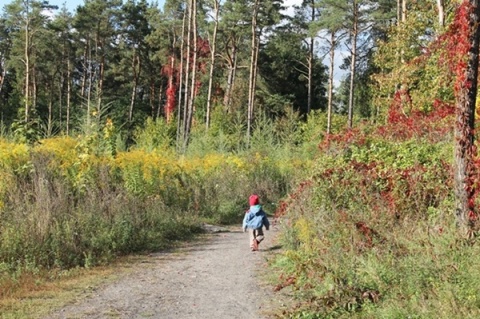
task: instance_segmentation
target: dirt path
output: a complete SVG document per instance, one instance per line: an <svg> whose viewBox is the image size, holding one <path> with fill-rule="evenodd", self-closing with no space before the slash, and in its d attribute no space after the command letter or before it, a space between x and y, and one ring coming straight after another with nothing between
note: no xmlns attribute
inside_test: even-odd
<svg viewBox="0 0 480 319"><path fill-rule="evenodd" d="M264 312L272 296L271 287L261 287L260 272L265 271L265 260L274 248L273 240L275 229L266 233L266 240L261 244L259 252L251 252L248 246L248 234L241 232L240 226L229 231L212 234L207 241L188 245L178 251L153 254L147 261L136 266L135 270L115 282L99 288L88 297L64 308L44 319L70 318L117 318L212 319L220 318L239 319L260 319L267 318Z"/></svg>

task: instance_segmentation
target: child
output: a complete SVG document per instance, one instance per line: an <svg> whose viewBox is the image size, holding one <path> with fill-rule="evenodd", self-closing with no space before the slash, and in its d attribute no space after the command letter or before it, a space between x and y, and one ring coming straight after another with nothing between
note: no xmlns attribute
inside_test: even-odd
<svg viewBox="0 0 480 319"><path fill-rule="evenodd" d="M263 211L261 206L259 203L259 199L258 195L253 194L249 198L250 209L246 213L243 222L243 231L245 232L249 229L250 245L252 251L257 251L259 243L264 239L263 226L265 226L266 230L270 230L269 229L270 224L265 212Z"/></svg>

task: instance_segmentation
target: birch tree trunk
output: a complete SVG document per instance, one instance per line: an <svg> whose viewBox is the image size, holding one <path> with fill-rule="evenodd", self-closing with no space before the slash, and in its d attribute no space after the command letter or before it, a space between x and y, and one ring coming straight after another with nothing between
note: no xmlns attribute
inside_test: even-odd
<svg viewBox="0 0 480 319"><path fill-rule="evenodd" d="M396 23L397 27L400 26L402 7L402 0L397 0L397 18Z"/></svg>
<svg viewBox="0 0 480 319"><path fill-rule="evenodd" d="M313 36L310 36L309 45L309 54L307 63L308 65L308 81L307 86L308 84L307 92L308 90L307 103L307 114L311 112L312 106L313 83L313 77L314 51L314 44L315 44ZM311 8L311 18L310 22L313 23L315 22L315 0L311 0L310 4Z"/></svg>
<svg viewBox="0 0 480 319"><path fill-rule="evenodd" d="M87 127L90 127L91 119L91 94L92 90L94 73L93 70L92 61L91 50L89 50L88 53L88 86L86 96L87 94Z"/></svg>
<svg viewBox="0 0 480 319"><path fill-rule="evenodd" d="M138 85L141 69L141 62L139 57L136 53L136 52L135 48L134 51L132 59L132 65L133 83L131 95L129 111L128 118L129 123L132 123L133 119L133 113L135 102L136 104L137 90Z"/></svg>
<svg viewBox="0 0 480 319"><path fill-rule="evenodd" d="M106 55L102 54L100 59L99 72L96 96L97 96L97 106L98 118L100 117L101 107L102 107L103 89L104 76L105 66L105 56Z"/></svg>
<svg viewBox="0 0 480 319"><path fill-rule="evenodd" d="M48 106L48 110L47 129L47 135L48 137L52 136L53 128L53 92L50 92L49 97ZM51 91L53 91L52 89Z"/></svg>
<svg viewBox="0 0 480 319"><path fill-rule="evenodd" d="M66 111L66 132L67 136L69 135L70 131L70 121L71 101L71 66L70 57L68 57L67 64L67 99L66 104L67 102Z"/></svg>
<svg viewBox="0 0 480 319"><path fill-rule="evenodd" d="M184 141L184 151L186 150L188 145L193 118L196 89L196 75L197 51L197 30L196 4L196 0L191 0L191 23L192 29L191 29L193 40L192 38L193 46L192 53L191 80L189 96L188 103L188 107L186 127L186 133Z"/></svg>
<svg viewBox="0 0 480 319"><path fill-rule="evenodd" d="M214 28L212 37L211 42L211 47L210 49L211 53L211 57L209 75L208 91L207 98L206 121L206 129L208 130L210 126L210 121L212 105L212 101L213 79L215 66L216 50L216 43L218 26L219 4L220 6L219 0L213 0L214 8Z"/></svg>
<svg viewBox="0 0 480 319"><path fill-rule="evenodd" d="M330 61L329 70L328 93L328 97L327 120L327 134L331 134L331 129L333 102L333 92L334 70L334 66L335 50L336 44L335 35L335 31L331 31L330 50Z"/></svg>
<svg viewBox="0 0 480 319"><path fill-rule="evenodd" d="M32 70L30 73L31 82L30 105L30 113L37 108L37 103L38 91L37 78L36 69L34 64L31 66Z"/></svg>
<svg viewBox="0 0 480 319"><path fill-rule="evenodd" d="M177 116L177 134L176 132L177 150L178 150L180 144L180 140L183 136L184 129L182 125L186 116L181 117L183 108L182 105L182 92L184 83L183 82L184 76L183 72L187 73L187 70L184 71L184 58L185 60L184 52L185 44L184 46L185 41L186 19L188 10L185 10L183 15L181 36L180 55L179 78L179 82Z"/></svg>
<svg viewBox="0 0 480 319"><path fill-rule="evenodd" d="M25 93L24 97L25 103L25 114L24 118L26 124L29 120L30 108L30 100L29 102L30 92L29 90L30 86L30 60L29 48L30 44L29 23L29 3L27 0L26 5L26 12L25 35L25 46L24 50L25 68Z"/></svg>
<svg viewBox="0 0 480 319"><path fill-rule="evenodd" d="M60 82L58 88L58 103L59 107L58 110L59 126L62 131L63 131L63 112L64 104L65 84L66 83L65 76L65 72L66 73L64 69L61 70L60 78ZM62 62L61 60L62 65L67 65L68 67L68 62L65 61L65 57L66 55L64 50L62 53Z"/></svg>
<svg viewBox="0 0 480 319"><path fill-rule="evenodd" d="M187 132L188 113L189 91L189 86L190 64L191 50L192 52L191 45L191 33L193 28L192 21L193 21L192 16L192 8L193 0L188 0L188 27L186 32L187 40L187 46L185 60L186 58L185 75L184 82L185 88L184 97L183 120L183 147L185 147L188 133Z"/></svg>
<svg viewBox="0 0 480 319"><path fill-rule="evenodd" d="M444 6L444 0L437 0L438 19L440 31L444 26L445 13Z"/></svg>
<svg viewBox="0 0 480 319"><path fill-rule="evenodd" d="M352 40L350 74L350 88L349 95L348 118L348 128L352 128L353 124L353 112L354 96L355 84L356 62L357 48L357 44L359 17L359 3L355 0L353 3L353 23L351 33Z"/></svg>
<svg viewBox="0 0 480 319"><path fill-rule="evenodd" d="M81 85L81 94L80 92L81 97L85 97L89 69L89 63L87 63L87 62L89 58L89 54L87 54L88 50L88 46L89 40L87 39L84 47L83 58L83 67Z"/></svg>

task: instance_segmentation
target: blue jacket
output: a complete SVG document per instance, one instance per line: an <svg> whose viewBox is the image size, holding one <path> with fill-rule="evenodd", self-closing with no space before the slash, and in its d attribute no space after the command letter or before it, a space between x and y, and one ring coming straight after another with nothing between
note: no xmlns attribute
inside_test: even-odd
<svg viewBox="0 0 480 319"><path fill-rule="evenodd" d="M255 206L250 206L250 208L246 213L243 222L243 229L249 228L252 229L257 229L262 228L264 225L268 231L270 224L265 212L262 209L261 205L253 205Z"/></svg>

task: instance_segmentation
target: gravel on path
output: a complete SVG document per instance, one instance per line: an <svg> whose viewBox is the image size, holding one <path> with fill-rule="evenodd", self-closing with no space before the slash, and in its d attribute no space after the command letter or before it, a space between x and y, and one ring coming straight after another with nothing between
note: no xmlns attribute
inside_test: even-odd
<svg viewBox="0 0 480 319"><path fill-rule="evenodd" d="M248 242L248 234L242 232L240 226L229 231L219 231L210 235L208 240L192 243L174 252L161 252L152 254L147 261L134 266L135 270L113 282L97 289L88 297L65 307L44 319L105 318L151 318L174 319L263 319L267 318L265 311L272 298L272 289L262 284L261 276L267 269L265 265L266 259L270 252L276 248L273 244L274 231L266 232L266 238L260 245L260 252L251 252Z"/></svg>

